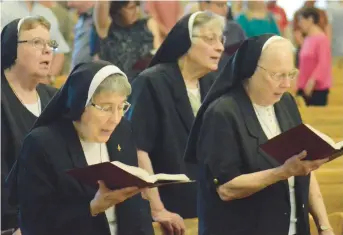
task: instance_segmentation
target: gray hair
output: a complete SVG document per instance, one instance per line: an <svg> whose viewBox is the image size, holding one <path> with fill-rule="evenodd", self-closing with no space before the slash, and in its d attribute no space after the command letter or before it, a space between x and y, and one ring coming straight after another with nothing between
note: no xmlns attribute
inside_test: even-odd
<svg viewBox="0 0 343 235"><path fill-rule="evenodd" d="M127 78L121 74L117 73L119 74L114 74L109 76L102 81L95 91L93 95L93 98L99 94L99 93L106 92L114 92L124 96L129 96L131 93L132 88Z"/></svg>
<svg viewBox="0 0 343 235"><path fill-rule="evenodd" d="M195 17L193 25L192 34L191 36L198 34L201 28L202 28L205 26L218 27L223 31L225 27L225 18L222 16L216 14L209 11L205 11L200 13Z"/></svg>

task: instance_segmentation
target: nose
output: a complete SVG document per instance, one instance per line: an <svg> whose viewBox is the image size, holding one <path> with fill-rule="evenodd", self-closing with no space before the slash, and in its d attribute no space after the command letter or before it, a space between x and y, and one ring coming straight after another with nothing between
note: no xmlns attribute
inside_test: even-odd
<svg viewBox="0 0 343 235"><path fill-rule="evenodd" d="M287 89L291 87L291 81L292 81L288 76L283 79L282 80L281 86L284 88L288 88Z"/></svg>
<svg viewBox="0 0 343 235"><path fill-rule="evenodd" d="M49 45L48 47L48 43L47 45L46 43L43 49L43 54L51 54L53 51L53 47L52 49Z"/></svg>
<svg viewBox="0 0 343 235"><path fill-rule="evenodd" d="M118 122L120 122L123 115L122 113L116 110L116 111L113 112L109 120L110 122L116 125L120 123Z"/></svg>
<svg viewBox="0 0 343 235"><path fill-rule="evenodd" d="M218 40L214 45L214 49L218 52L221 53L224 51L224 46L222 41Z"/></svg>

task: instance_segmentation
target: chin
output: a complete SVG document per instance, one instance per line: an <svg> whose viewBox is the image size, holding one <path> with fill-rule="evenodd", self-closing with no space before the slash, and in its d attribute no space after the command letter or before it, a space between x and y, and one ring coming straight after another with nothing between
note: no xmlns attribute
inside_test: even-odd
<svg viewBox="0 0 343 235"><path fill-rule="evenodd" d="M106 137L108 136L100 136L96 138L96 142L101 143L105 143L109 140L110 136Z"/></svg>

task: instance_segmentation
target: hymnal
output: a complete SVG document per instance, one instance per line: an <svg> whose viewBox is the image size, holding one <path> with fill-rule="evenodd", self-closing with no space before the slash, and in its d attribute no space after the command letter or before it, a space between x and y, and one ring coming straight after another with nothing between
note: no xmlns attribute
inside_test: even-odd
<svg viewBox="0 0 343 235"><path fill-rule="evenodd" d="M156 187L168 184L182 183L186 183L193 182L186 175L182 174L162 174L150 175L148 172L141 168L127 165L118 161L114 161L112 162L106 162L93 165L83 168L78 168L72 169L67 171L68 174L72 176L76 179L81 182L89 185L93 187L98 187L98 181L102 180L108 188L113 189L118 189L128 187L133 187L135 186L140 188L151 187Z"/></svg>
<svg viewBox="0 0 343 235"><path fill-rule="evenodd" d="M330 137L319 131L309 125L305 124L301 124L271 139L265 143L260 146L263 151L274 158L282 164L288 159L304 150L308 151L305 160L316 160L320 159L329 158L329 162L330 161L342 155L343 155L343 141L336 143Z"/></svg>

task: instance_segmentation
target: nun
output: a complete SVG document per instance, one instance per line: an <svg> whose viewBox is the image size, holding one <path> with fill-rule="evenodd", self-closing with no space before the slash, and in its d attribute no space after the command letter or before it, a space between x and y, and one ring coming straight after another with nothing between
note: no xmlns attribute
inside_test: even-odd
<svg viewBox="0 0 343 235"><path fill-rule="evenodd" d="M280 164L273 158L260 150L259 145L264 143L269 139L302 123L301 117L294 99L287 91L290 87L291 81L296 78L297 72L294 67L293 46L289 40L270 34L265 34L246 39L230 60L211 88L198 113L189 138L185 154L185 162L199 163L198 195L199 235L206 235L214 234L219 235L262 235L310 235L309 222L309 211L316 222L321 235L328 234L333 235L315 176L312 172L328 160L307 161L302 159L307 155L305 151L289 158L284 164Z"/></svg>
<svg viewBox="0 0 343 235"><path fill-rule="evenodd" d="M174 26L156 53L151 62L148 69L139 74L133 83L133 92L128 100L133 104L127 116L131 120L134 136L137 144L139 165L151 173L187 174L189 178L196 179L197 166L190 164L184 164L183 155L187 140L193 121L202 101L213 82L213 75L211 71L216 71L223 51L223 40L224 18L209 12L198 12L185 16ZM175 218L175 223L181 222L173 212L184 218L192 218L197 217L196 210L196 184L179 184L159 188L159 192L155 188L146 193L152 206L152 214L156 221L161 217Z"/></svg>
<svg viewBox="0 0 343 235"><path fill-rule="evenodd" d="M115 66L107 62L99 61L76 65L65 84L44 110L25 139L18 159L10 175L11 193L11 199L19 204L19 224L23 235L38 235L55 234L73 235L77 234L88 235L149 235L153 234L149 203L140 196L138 188L127 188L119 190L110 190L100 180L98 189L87 186L75 180L65 172L69 169L80 168L108 161L120 161L129 165L137 166L137 154L129 122L121 118L131 105L126 100L131 91L131 87L125 74Z"/></svg>
<svg viewBox="0 0 343 235"><path fill-rule="evenodd" d="M27 17L14 20L6 25L1 32L1 174L2 182L1 205L2 205L1 220L2 230L17 228L18 224L17 217L17 209L9 205L8 198L9 191L5 185L5 180L19 153L24 137L32 127L37 118L48 103L57 90L54 88L40 83L40 81L46 79L48 75L53 56L53 50L58 48L57 43L49 37L50 24L44 17Z"/></svg>

